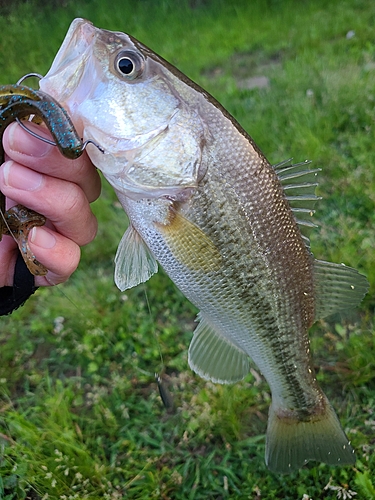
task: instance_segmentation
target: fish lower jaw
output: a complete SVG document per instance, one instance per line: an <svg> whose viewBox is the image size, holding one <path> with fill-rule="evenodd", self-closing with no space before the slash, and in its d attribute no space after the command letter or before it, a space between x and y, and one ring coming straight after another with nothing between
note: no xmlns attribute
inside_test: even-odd
<svg viewBox="0 0 375 500"><path fill-rule="evenodd" d="M138 201L165 200L170 204L174 202L178 202L183 203L190 198L196 186L182 186L176 185L155 187L138 183L126 175L116 174L108 174L105 169L98 167L102 172L104 176L114 189L118 197L124 197L134 201Z"/></svg>

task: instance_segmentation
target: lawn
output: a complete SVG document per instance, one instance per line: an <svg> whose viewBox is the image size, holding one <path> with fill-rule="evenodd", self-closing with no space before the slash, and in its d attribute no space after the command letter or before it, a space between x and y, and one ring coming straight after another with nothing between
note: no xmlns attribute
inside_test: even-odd
<svg viewBox="0 0 375 500"><path fill-rule="evenodd" d="M0 84L14 83L27 72L46 73L73 17L87 17L98 27L127 32L144 42L215 96L248 132L273 164L293 156L296 161L310 159L320 169L318 194L323 198L316 207L319 226L311 236L311 247L316 257L353 266L368 276L372 288L358 311L316 323L310 333L319 382L337 411L344 428L356 450L357 461L354 467L336 468L314 463L287 477L269 473L264 463L265 434L270 397L269 388L254 367L245 381L232 386L221 386L203 381L188 368L187 353L197 312L161 270L146 284L120 294L113 281L115 249L128 222L111 189L104 182L102 196L92 205L100 223L97 240L83 249L81 265L66 285L40 290L22 308L0 321L0 499L15 499L195 499L375 499L375 335L374 331L375 281L375 3L364 0L301 1L295 0L173 0L112 0L110 4L99 0L56 1L47 6L32 1L4 7L0 19ZM163 388L173 399L173 409L163 407L154 373L162 374Z"/></svg>

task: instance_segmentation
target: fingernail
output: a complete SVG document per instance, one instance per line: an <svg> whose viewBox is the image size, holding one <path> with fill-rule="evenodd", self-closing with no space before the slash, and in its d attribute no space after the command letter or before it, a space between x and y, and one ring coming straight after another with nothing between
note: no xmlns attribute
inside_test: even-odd
<svg viewBox="0 0 375 500"><path fill-rule="evenodd" d="M5 184L11 187L22 190L27 191L34 191L38 189L41 185L43 181L44 176L41 174L30 169L17 165L12 161L6 161L3 166L3 172Z"/></svg>
<svg viewBox="0 0 375 500"><path fill-rule="evenodd" d="M21 128L17 123L12 123L8 128L9 146L12 151L21 153L25 155L36 157L43 157L50 151L53 146L39 139L34 137L26 131ZM38 126L29 122L25 125L32 131L46 138L50 138L46 132L39 126Z"/></svg>
<svg viewBox="0 0 375 500"><path fill-rule="evenodd" d="M56 239L54 235L48 230L42 227L33 227L29 235L29 242L35 245L45 249L52 249L56 243Z"/></svg>

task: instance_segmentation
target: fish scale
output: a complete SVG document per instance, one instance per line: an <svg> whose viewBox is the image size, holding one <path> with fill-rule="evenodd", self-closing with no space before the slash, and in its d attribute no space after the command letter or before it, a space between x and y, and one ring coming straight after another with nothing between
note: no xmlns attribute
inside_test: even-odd
<svg viewBox="0 0 375 500"><path fill-rule="evenodd" d="M284 299L281 303L282 308L279 308L277 302L274 297L268 297L269 303L265 302L261 308L260 306L265 298L261 291L274 284L275 280L269 280L268 282L258 284L259 291L253 287L250 294L245 294L246 284L251 278L251 274L248 262L256 262L255 256L246 256L246 258L240 260L241 264L245 260L247 265L240 264L238 270L238 259L242 253L243 246L247 248L254 248L254 242L246 242L243 234L248 228L245 223L242 230L239 227L239 222L238 205L231 204L230 207L236 207L236 213L234 217L236 221L236 227L231 228L233 233L235 229L238 235L237 240L241 242L241 245L235 245L235 251L230 255L226 255L226 260L223 266L223 273L228 284L226 285L221 284L221 290L231 291L231 293L223 294L219 304L220 315L225 302L229 300L235 301L239 293L242 304L253 304L253 309L257 311L256 316L251 320L252 313L247 307L241 316L247 316L251 327L268 338L276 357L279 357L283 364L285 372L285 376L292 380L289 390L292 394L292 398L296 405L301 402L296 394L304 391L299 391L300 385L296 376L293 376L294 368L294 362L288 363L282 354L286 351L287 355L291 352L290 347L290 341L286 336L282 329L286 323L280 320L285 316L290 319L291 315L288 305ZM230 208L221 204L221 212L217 211L214 202L214 195L209 191L209 187L217 193L223 183L223 179L221 176L219 184L212 179L207 180L198 191L199 194L202 189L205 194L205 200L192 201L190 206L195 207L197 214L197 218L193 212L187 212L188 218L196 223L212 240L219 249L227 247L227 240L228 230L225 228L217 229L222 221L226 221ZM263 235L268 233L268 248L269 246L269 241L273 241L275 232L280 229L278 226L274 227L272 219L268 221L267 231L264 231L262 227L264 219L261 214L256 214L259 215L256 222L252 226L258 229ZM257 199L252 197L252 203L247 202L248 207L241 205L245 218L247 213L254 213L254 209L253 205L257 205ZM285 293L285 289L289 288L289 283L277 282L283 285L280 293ZM259 263L253 267L258 270L257 274L262 277L264 282L264 273L258 273L261 266ZM259 191L264 194L264 190L258 189L256 184L253 182L253 190L255 193ZM273 194L280 194L275 188L271 188L271 195L267 196L270 200ZM276 315L270 317L269 309L277 309ZM215 221L216 231L212 234L211 229L213 220ZM265 255L257 250L256 255L263 260ZM257 357L252 351L254 350L250 348L247 352L253 358ZM280 218L276 221L278 225L283 224L284 218ZM223 235L224 241L217 241L217 235ZM245 283L239 283L238 276L243 276ZM228 168L227 172L233 176L233 168ZM282 196L279 196L280 200L278 204L285 203ZM286 255L284 245L281 251L282 256ZM268 380L266 373L270 370L265 368L262 370ZM285 268L281 267L285 282ZM280 337L284 339L284 343L285 347L282 347ZM217 217L214 220L212 212L217 212ZM270 175L266 170L264 175L269 179ZM262 179L259 174L258 179L259 183L262 184ZM219 275L216 281L220 281L224 278ZM205 214L207 223L201 219ZM301 241L301 247L307 252L305 247ZM267 262L266 268L273 264ZM260 323L257 327L252 326L258 322ZM208 214L206 207L210 207L210 211ZM206 301L202 300L202 305L206 305ZM207 285L206 282L202 288L206 289ZM225 145L225 137L221 143ZM275 251L271 254L275 259ZM240 166L236 165L238 170L241 170ZM291 300L291 303L295 305L295 301ZM238 182L243 185L240 178ZM223 194L217 198L222 199ZM293 340L296 335L291 335ZM257 179L257 175L251 179ZM218 286L214 282L213 287ZM286 212L290 211L288 206ZM257 235L255 229L253 234ZM293 236L296 231L292 231ZM177 280L172 275L172 279ZM187 295L189 291L184 291ZM274 325L272 334L272 324ZM274 307L271 306L274 301ZM269 317L268 322L265 320ZM246 161L245 157L242 161ZM297 246L294 242L293 245Z"/></svg>
<svg viewBox="0 0 375 500"><path fill-rule="evenodd" d="M315 260L309 249L308 233L315 225L311 220L314 210L317 169L310 169L308 162L293 164L287 160L272 167L252 139L215 99L162 58L131 36L96 28L88 21L75 19L50 69L39 85L66 108L84 138L100 144L106 152L103 156L93 149L87 153L113 187L131 222L119 245L115 260L115 281L121 291L146 281L157 271L159 263L186 297L199 308L198 322L188 353L188 363L197 374L213 382L232 383L243 379L250 371L249 356L268 381L272 395L266 438L266 464L273 472L291 473L312 459L333 465L355 463L354 452L330 404L316 381L310 353L308 329L317 319L358 304L368 289L367 279L349 267Z"/></svg>

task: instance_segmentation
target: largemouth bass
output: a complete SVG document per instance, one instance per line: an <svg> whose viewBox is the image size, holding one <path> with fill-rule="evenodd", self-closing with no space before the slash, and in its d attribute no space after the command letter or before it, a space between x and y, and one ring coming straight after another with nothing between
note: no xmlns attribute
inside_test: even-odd
<svg viewBox="0 0 375 500"><path fill-rule="evenodd" d="M4 163L4 151L2 145L2 137L7 126L18 118L25 118L31 114L37 117L47 125L61 153L66 157L72 159L78 158L84 152L84 144L78 136L70 119L65 110L50 96L41 91L20 85L5 85L0 87L0 163ZM46 275L48 270L35 258L28 244L28 235L33 227L44 225L45 221L44 216L21 205L17 205L6 211L5 196L0 192L0 242L3 235L11 235L17 243L22 256L30 272L35 275Z"/></svg>
<svg viewBox="0 0 375 500"><path fill-rule="evenodd" d="M50 69L39 85L67 109L79 133L101 145L106 152L103 156L93 149L88 154L113 187L131 221L116 254L115 281L122 291L145 281L157 270L157 260L187 298L200 309L199 322L190 345L188 358L191 368L203 378L220 383L232 383L242 379L249 372L249 356L254 361L268 382L272 393L266 444L266 463L271 470L282 473L291 472L313 459L334 465L355 463L354 452L330 404L316 381L309 346L308 329L317 319L358 304L368 289L367 279L349 267L314 260L305 232L311 227L312 206L315 201L316 172L305 163L294 165L284 162L273 168L253 140L215 99L151 50L129 35L95 28L89 21L75 19Z"/></svg>

